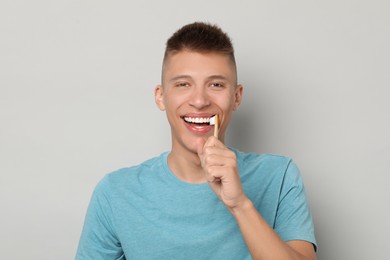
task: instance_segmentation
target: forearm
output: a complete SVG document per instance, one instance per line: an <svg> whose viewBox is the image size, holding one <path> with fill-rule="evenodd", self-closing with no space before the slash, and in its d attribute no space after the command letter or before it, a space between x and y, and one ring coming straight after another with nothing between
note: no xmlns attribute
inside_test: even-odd
<svg viewBox="0 0 390 260"><path fill-rule="evenodd" d="M314 252L307 257L299 252L282 240L279 236L267 223L258 212L250 200L248 198L241 206L230 210L236 220L253 259L270 259L307 260L316 259Z"/></svg>

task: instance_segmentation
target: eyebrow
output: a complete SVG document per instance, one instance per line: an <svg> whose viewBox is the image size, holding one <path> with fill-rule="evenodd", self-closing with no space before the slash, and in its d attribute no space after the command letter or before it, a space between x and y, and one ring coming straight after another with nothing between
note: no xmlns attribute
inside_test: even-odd
<svg viewBox="0 0 390 260"><path fill-rule="evenodd" d="M176 76L168 80L171 82L184 79L192 79L192 77L188 75L180 75Z"/></svg>
<svg viewBox="0 0 390 260"><path fill-rule="evenodd" d="M207 77L207 80L221 80L228 81L228 78L222 75L212 75ZM170 82L180 80L186 79L187 80L191 79L193 78L189 75L179 75L174 77L169 80Z"/></svg>
<svg viewBox="0 0 390 260"><path fill-rule="evenodd" d="M228 78L222 75L212 75L207 78L209 80L216 80L214 79L219 80L229 81Z"/></svg>

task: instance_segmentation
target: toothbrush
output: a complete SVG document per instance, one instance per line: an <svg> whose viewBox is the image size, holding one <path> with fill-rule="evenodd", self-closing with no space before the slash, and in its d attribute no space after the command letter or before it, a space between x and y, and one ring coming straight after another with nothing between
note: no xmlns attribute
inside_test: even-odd
<svg viewBox="0 0 390 260"><path fill-rule="evenodd" d="M210 125L214 125L214 137L218 138L219 126L218 117L217 113L216 115L210 118Z"/></svg>

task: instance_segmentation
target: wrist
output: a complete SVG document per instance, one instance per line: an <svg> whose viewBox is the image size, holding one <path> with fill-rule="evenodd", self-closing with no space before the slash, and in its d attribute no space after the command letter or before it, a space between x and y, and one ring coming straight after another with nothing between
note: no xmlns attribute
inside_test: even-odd
<svg viewBox="0 0 390 260"><path fill-rule="evenodd" d="M236 205L236 206L229 208L229 210L234 217L238 216L243 213L248 212L246 211L251 210L255 207L254 206L252 202L249 198L245 196L245 198L243 198L241 202Z"/></svg>

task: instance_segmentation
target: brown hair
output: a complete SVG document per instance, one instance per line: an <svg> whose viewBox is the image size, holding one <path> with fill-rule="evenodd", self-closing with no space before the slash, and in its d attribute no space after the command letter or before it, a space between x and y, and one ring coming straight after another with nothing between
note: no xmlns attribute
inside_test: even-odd
<svg viewBox="0 0 390 260"><path fill-rule="evenodd" d="M207 23L200 22L196 22L184 26L174 33L167 41L166 46L164 57L164 65L168 55L185 50L198 52L202 53L215 52L224 54L229 55L235 67L236 65L234 54L234 49L231 40L227 34L221 30L218 26Z"/></svg>

